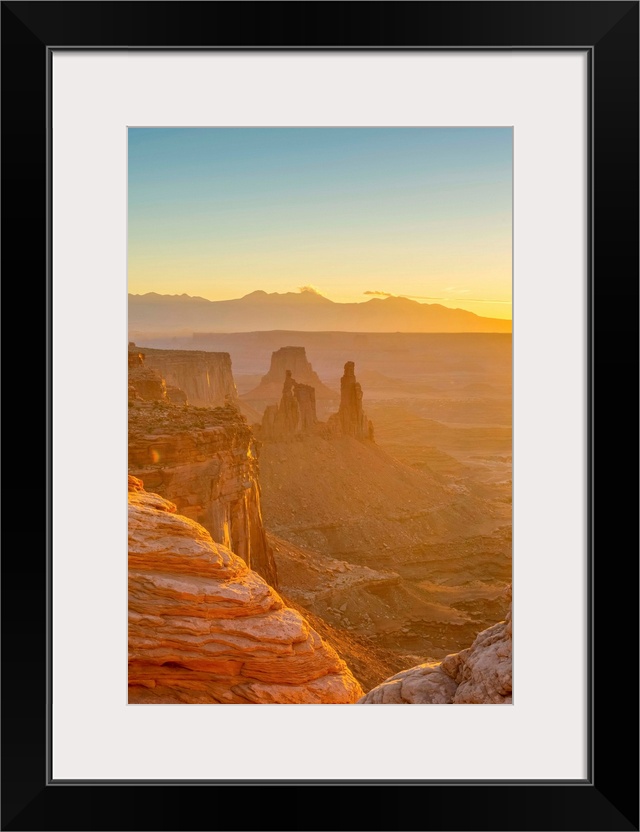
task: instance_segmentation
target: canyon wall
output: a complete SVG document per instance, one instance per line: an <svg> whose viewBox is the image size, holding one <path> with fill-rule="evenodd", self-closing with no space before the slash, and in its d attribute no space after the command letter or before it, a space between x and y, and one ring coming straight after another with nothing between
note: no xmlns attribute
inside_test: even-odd
<svg viewBox="0 0 640 832"><path fill-rule="evenodd" d="M187 401L192 405L213 407L224 405L225 401L236 401L238 397L232 373L231 359L229 353L185 350L142 349L145 365L152 370L157 370L165 381L168 388L176 388L184 392ZM138 352L136 346L130 344L129 350Z"/></svg>
<svg viewBox="0 0 640 832"><path fill-rule="evenodd" d="M193 408L158 401L129 403L129 473L144 479L150 489L174 502L181 513L203 525L215 541L228 547L273 585L277 586L276 566L263 528L256 447L251 429L234 405L216 408Z"/></svg>
<svg viewBox="0 0 640 832"><path fill-rule="evenodd" d="M201 525L175 513L176 506L158 495L145 492L142 481L129 476L129 703L171 703L347 704L356 702L363 690L334 650L312 629L300 613L286 606L278 594L227 547L216 543Z"/></svg>
<svg viewBox="0 0 640 832"><path fill-rule="evenodd" d="M360 700L358 704L512 704L512 615L511 606L505 620L479 633L471 647L458 653L448 655L440 663L426 663L398 673L373 689ZM507 591L510 599L511 587Z"/></svg>

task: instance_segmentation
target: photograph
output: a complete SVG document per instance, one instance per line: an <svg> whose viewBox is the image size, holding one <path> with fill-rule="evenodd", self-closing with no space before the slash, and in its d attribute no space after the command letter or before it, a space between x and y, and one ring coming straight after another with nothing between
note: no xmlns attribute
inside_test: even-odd
<svg viewBox="0 0 640 832"><path fill-rule="evenodd" d="M512 704L512 377L513 127L127 127L128 453L128 704Z"/></svg>
<svg viewBox="0 0 640 832"><path fill-rule="evenodd" d="M42 367L45 430L29 434L35 462L13 467L6 525L28 545L4 557L2 830L263 829L349 828L638 832L638 765L617 750L637 724L638 686L627 659L637 654L638 561L611 556L612 529L637 548L637 492L626 487L627 456L615 452L610 438L638 431L637 384L621 387L618 367L638 379L638 0L606 2L301 4L127 3L2 2L3 150L5 304L14 317L27 308L29 336L4 371ZM621 694L611 706L611 675L621 667ZM423 705L352 710L351 705ZM43 520L43 556L34 533Z"/></svg>

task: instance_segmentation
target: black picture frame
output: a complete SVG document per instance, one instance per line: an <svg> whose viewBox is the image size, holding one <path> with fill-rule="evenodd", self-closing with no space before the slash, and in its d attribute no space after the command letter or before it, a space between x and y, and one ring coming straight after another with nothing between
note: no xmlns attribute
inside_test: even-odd
<svg viewBox="0 0 640 832"><path fill-rule="evenodd" d="M637 490L625 483L637 481L638 281L638 2L480 2L231 3L223 2L2 2L2 74L3 290L12 318L28 302L30 334L25 345L5 344L5 416L21 413L21 424L7 436L24 436L24 392L42 389L47 428L30 434L12 468L4 501L6 542L2 560L3 629L2 830L322 829L555 830L638 830L638 590ZM52 49L178 48L309 49L583 49L589 54L591 87L589 212L591 227L589 274L589 498L590 694L589 771L586 781L485 782L273 781L224 783L60 782L50 780L51 641L49 587L51 564L51 357L50 66ZM555 649L573 649L560 641Z"/></svg>

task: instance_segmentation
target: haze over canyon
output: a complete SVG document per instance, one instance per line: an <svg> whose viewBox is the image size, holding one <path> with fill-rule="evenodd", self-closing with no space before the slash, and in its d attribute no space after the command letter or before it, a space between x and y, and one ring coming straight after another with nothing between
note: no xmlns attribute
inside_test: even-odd
<svg viewBox="0 0 640 832"><path fill-rule="evenodd" d="M133 703L282 703L349 704L509 703L511 699L511 530L512 438L511 323L397 297L340 305L309 291L284 294L257 292L231 302L152 294L129 296L128 399L129 451L129 701Z"/></svg>

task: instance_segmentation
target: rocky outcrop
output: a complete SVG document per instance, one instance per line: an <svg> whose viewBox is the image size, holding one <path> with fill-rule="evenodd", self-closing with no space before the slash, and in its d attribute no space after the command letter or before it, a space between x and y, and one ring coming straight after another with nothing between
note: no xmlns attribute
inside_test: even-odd
<svg viewBox="0 0 640 832"><path fill-rule="evenodd" d="M318 421L316 411L316 390L312 385L299 383L293 376L290 370L286 369L280 404L266 406L259 430L259 438L268 441L284 441L313 434L329 439L334 439L347 436L360 440L374 441L374 431L372 422L367 418L362 407L363 391L355 377L354 362L350 361L344 365L344 374L341 380L341 395L339 411L331 415L326 423Z"/></svg>
<svg viewBox="0 0 640 832"><path fill-rule="evenodd" d="M176 514L174 505L157 494L146 493L140 480L129 477L129 704L215 703L344 704L356 702L363 690L334 650L325 643L298 612L286 606L278 594L227 547L214 543L208 532L193 520Z"/></svg>
<svg viewBox="0 0 640 832"><path fill-rule="evenodd" d="M237 392L232 373L231 357L227 352L211 352L191 350L166 350L145 348L144 353L146 366L159 372L165 380L168 389L178 388L192 405L214 407L224 405L225 401L237 401ZM172 394L170 400L179 402L181 398L179 394Z"/></svg>
<svg viewBox="0 0 640 832"><path fill-rule="evenodd" d="M273 441L285 441L313 431L317 424L315 389L309 385L297 383L292 376L291 371L287 370L279 405L270 405L265 410L261 427L261 438Z"/></svg>
<svg viewBox="0 0 640 832"><path fill-rule="evenodd" d="M138 368L144 364L144 354L139 352L135 348L136 346L134 342L130 342L128 352L128 371Z"/></svg>
<svg viewBox="0 0 640 832"><path fill-rule="evenodd" d="M257 453L252 430L233 404L218 408L199 408L162 402L134 402L129 405L129 473L144 479L149 488L176 504L180 513L202 524L216 542L227 546L272 585L277 587L277 577L274 559L267 541L262 519Z"/></svg>
<svg viewBox="0 0 640 832"><path fill-rule="evenodd" d="M165 381L159 373L145 365L145 354L129 348L128 357L128 401L168 401L167 388Z"/></svg>
<svg viewBox="0 0 640 832"><path fill-rule="evenodd" d="M181 389L172 385L167 385L167 399L171 402L177 404L188 404L188 399L185 392Z"/></svg>
<svg viewBox="0 0 640 832"><path fill-rule="evenodd" d="M296 382L294 385L294 395L298 404L299 414L299 429L301 433L309 433L313 431L317 422L315 388L307 384L301 384Z"/></svg>
<svg viewBox="0 0 640 832"><path fill-rule="evenodd" d="M241 397L248 401L271 403L277 402L280 398L288 371L298 384L309 385L315 390L315 398L320 399L337 399L337 394L326 386L320 379L307 359L305 348L296 346L287 346L272 352L270 369L261 380L259 385L251 391Z"/></svg>
<svg viewBox="0 0 640 832"><path fill-rule="evenodd" d="M512 627L511 607L505 620L479 633L471 647L458 653L449 655L440 663L426 663L398 673L373 689L360 700L358 704L512 704Z"/></svg>
<svg viewBox="0 0 640 832"><path fill-rule="evenodd" d="M329 427L332 433L345 436L350 436L360 440L366 439L373 440L373 424L366 416L363 410L362 403L363 394L361 386L357 381L355 375L355 365L353 361L347 361L344 366L344 374L341 379L341 393L340 404L338 413L331 416L329 420Z"/></svg>

